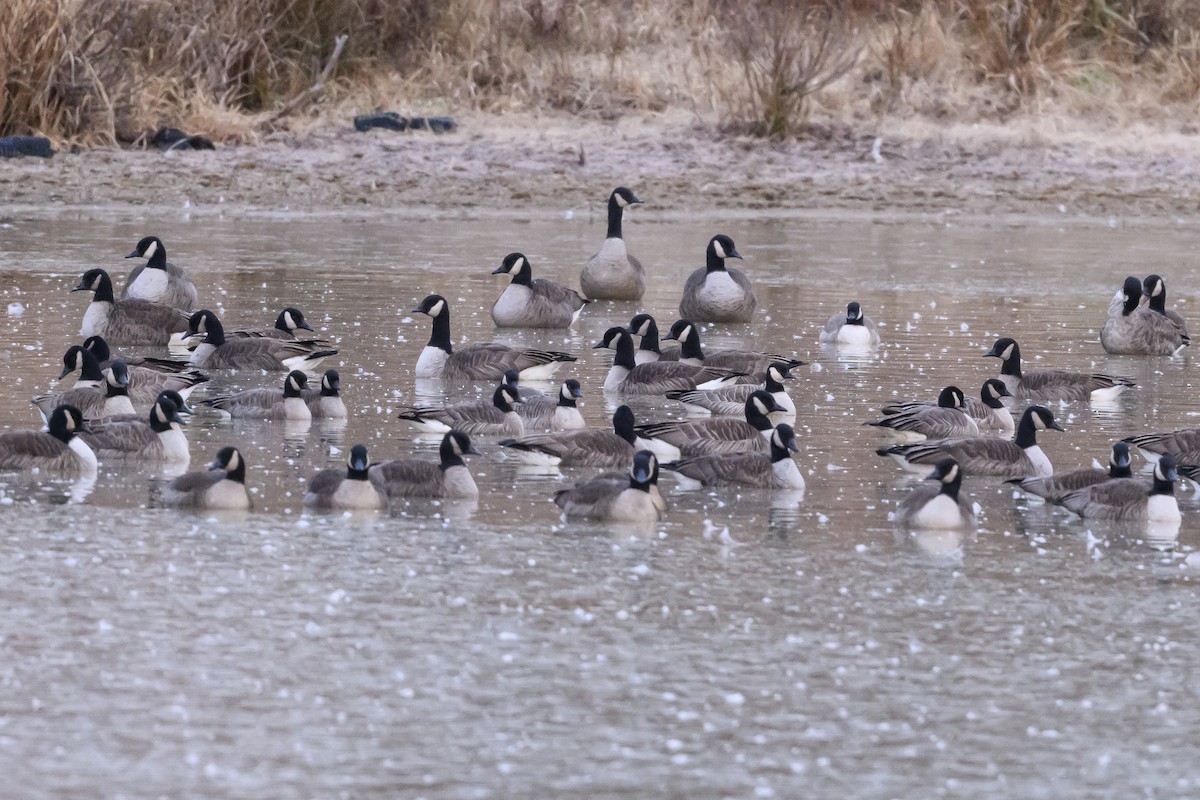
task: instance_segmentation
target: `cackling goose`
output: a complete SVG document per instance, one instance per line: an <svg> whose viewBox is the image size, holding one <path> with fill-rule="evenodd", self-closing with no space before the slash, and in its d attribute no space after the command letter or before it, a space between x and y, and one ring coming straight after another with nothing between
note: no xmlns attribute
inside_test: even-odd
<svg viewBox="0 0 1200 800"><path fill-rule="evenodd" d="M846 312L839 312L831 316L820 333L819 338L820 343L827 343L874 347L880 345L881 339L877 325L863 313L859 302L853 301L848 304Z"/></svg>
<svg viewBox="0 0 1200 800"><path fill-rule="evenodd" d="M1146 277L1143 282L1143 294L1147 299L1149 309L1166 316L1174 323L1184 339L1190 341L1186 322L1182 316L1176 312L1165 307L1166 301L1166 287L1162 277L1155 273Z"/></svg>
<svg viewBox="0 0 1200 800"><path fill-rule="evenodd" d="M919 441L927 439L946 439L979 436L981 432L976 422L964 409L965 403L962 391L957 386L949 386L940 391L937 406L923 405L900 409L889 408L884 410L885 418L864 424L881 428L891 436L910 441Z"/></svg>
<svg viewBox="0 0 1200 800"><path fill-rule="evenodd" d="M162 503L169 507L192 509L233 510L245 510L251 508L251 500L245 484L246 465L238 449L234 447L226 447L217 452L216 459L203 471L190 472L177 477L165 485L162 490Z"/></svg>
<svg viewBox="0 0 1200 800"><path fill-rule="evenodd" d="M346 469L328 469L318 472L309 482L304 495L304 505L318 509L378 509L386 506L386 497L370 480L367 450L363 444L356 444L349 451Z"/></svg>
<svg viewBox="0 0 1200 800"><path fill-rule="evenodd" d="M681 317L698 322L749 322L758 304L750 282L741 270L726 267L726 258L743 259L731 238L724 235L716 235L710 241L706 250L707 263L705 267L695 270L686 280L679 308Z"/></svg>
<svg viewBox="0 0 1200 800"><path fill-rule="evenodd" d="M661 348L659 332L655 319L650 314L640 313L633 317L628 328L629 333L634 336L638 336L640 340L635 356L635 362L639 364L661 360L668 361L679 361L681 353L679 348L672 348L664 352Z"/></svg>
<svg viewBox="0 0 1200 800"><path fill-rule="evenodd" d="M1030 477L1009 481L1018 485L1021 489L1054 504L1061 504L1068 494L1111 479L1123 479L1132 477L1130 455L1127 442L1117 442L1112 446L1108 469L1092 468L1080 469L1043 477Z"/></svg>
<svg viewBox="0 0 1200 800"><path fill-rule="evenodd" d="M684 479L698 485L709 485L721 483L743 484L763 488L799 490L805 488L805 481L791 453L798 451L793 428L785 422L775 427L769 439L769 453L745 453L693 456L662 464L662 468L679 474Z"/></svg>
<svg viewBox="0 0 1200 800"><path fill-rule="evenodd" d="M408 459L397 459L374 465L370 468L370 481L390 499L418 497L474 498L480 493L463 459L464 455L480 453L472 447L468 434L457 431L448 431L444 435L439 448L440 464Z"/></svg>
<svg viewBox="0 0 1200 800"><path fill-rule="evenodd" d="M614 480L612 476L602 475L573 488L556 492L553 499L566 516L618 522L652 522L661 519L663 506L657 487L659 469L657 460L653 453L643 450L636 453L626 481Z"/></svg>
<svg viewBox="0 0 1200 800"><path fill-rule="evenodd" d="M1106 352L1113 354L1170 356L1189 344L1173 320L1163 314L1141 306L1142 284L1136 277L1128 276L1125 281L1121 294L1122 302L1115 307L1111 306L1100 335L1101 343Z"/></svg>
<svg viewBox="0 0 1200 800"><path fill-rule="evenodd" d="M898 525L918 528L941 529L952 529L974 526L976 522L974 513L970 503L960 495L963 472L953 458L946 457L938 460L933 471L927 476L927 481L939 481L935 484L923 483L915 488L900 502L895 520Z"/></svg>
<svg viewBox="0 0 1200 800"><path fill-rule="evenodd" d="M308 421L312 419L312 414L302 395L308 384L308 377L303 371L293 370L286 377L280 389L266 388L251 389L205 400L201 404L211 407L233 418L242 419L264 419L282 421Z"/></svg>
<svg viewBox="0 0 1200 800"><path fill-rule="evenodd" d="M168 359L134 358L132 363L125 361L129 378L128 394L132 403L137 407L146 407L154 402L163 391L174 391L185 397L190 395L195 387L210 380L207 375L191 367L185 362L178 362ZM115 362L103 337L94 337L87 338L82 348L73 345L63 356L64 369L60 376L60 380L75 371L84 371L84 359L81 350L91 353L99 361L101 370Z"/></svg>
<svg viewBox="0 0 1200 800"><path fill-rule="evenodd" d="M124 362L117 360L108 368L102 371L102 382L93 386L91 380L85 380L66 392L34 398L31 402L47 420L55 408L64 405L76 407L87 420L136 412L128 394L129 376ZM93 375L94 358L87 354L89 361L84 374Z"/></svg>
<svg viewBox="0 0 1200 800"><path fill-rule="evenodd" d="M1177 476L1174 458L1165 454L1153 467L1153 483L1148 487L1144 480L1129 478L1109 480L1067 494L1062 500L1062 505L1084 518L1139 523L1161 523L1177 525L1181 522L1181 515L1174 493L1174 486Z"/></svg>
<svg viewBox="0 0 1200 800"><path fill-rule="evenodd" d="M568 379L562 385L556 397L543 395L535 397L529 396L524 388L519 390L521 401L516 410L526 427L545 429L556 432L586 429L586 422L578 409L578 399L583 396L579 382L574 379Z"/></svg>
<svg viewBox="0 0 1200 800"><path fill-rule="evenodd" d="M337 370L329 369L324 372L319 388L315 389L310 388L303 391L302 396L310 411L313 419L348 419L348 412L343 400L340 395L340 376Z"/></svg>

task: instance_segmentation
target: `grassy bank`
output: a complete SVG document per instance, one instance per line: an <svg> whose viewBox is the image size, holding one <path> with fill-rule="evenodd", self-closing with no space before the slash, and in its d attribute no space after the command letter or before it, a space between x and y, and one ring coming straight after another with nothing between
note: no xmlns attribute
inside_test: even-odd
<svg viewBox="0 0 1200 800"><path fill-rule="evenodd" d="M788 136L896 119L1005 122L1017 116L1053 113L1116 127L1135 120L1191 134L1200 104L1200 4L1184 0L969 0L806 2L802 0L230 0L215 4L199 0L9 0L0 21L0 135L34 133L85 144L136 141L161 123L220 138L250 140L279 127L302 130L330 116L380 107L427 112L557 110L606 119L637 111L687 109L706 122L744 132ZM277 112L315 83L327 66L332 77L319 92ZM329 64L337 36L348 37L336 63Z"/></svg>

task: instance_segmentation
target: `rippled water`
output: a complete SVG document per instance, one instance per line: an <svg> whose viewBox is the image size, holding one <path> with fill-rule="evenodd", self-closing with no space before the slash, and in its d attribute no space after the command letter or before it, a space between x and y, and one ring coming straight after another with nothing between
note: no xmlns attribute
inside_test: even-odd
<svg viewBox="0 0 1200 800"><path fill-rule="evenodd" d="M1183 495L1184 528L1173 550L1090 526L985 480L965 484L982 509L980 530L960 536L895 533L887 515L914 480L874 453L876 432L861 426L886 399L930 396L951 381L973 393L999 366L980 355L999 335L1015 335L1030 362L1132 375L1142 384L1112 409L1056 408L1068 432L1043 436L1046 453L1062 469L1103 460L1114 436L1197 424L1191 356L1171 361L1104 356L1097 339L1103 309L1126 273L1162 272L1177 308L1195 320L1194 232L1182 224L821 218L659 218L638 209L626 234L653 276L644 307L670 326L684 274L702 262L706 238L720 230L735 238L766 313L756 327L709 331L706 341L793 352L812 362L792 381L808 491L803 500L754 490L671 491L671 515L650 536L561 521L549 495L586 473L522 475L485 439L473 467L483 493L478 505L419 503L382 515L320 517L301 513L301 480L364 440L375 459L436 450L394 417L415 395L411 369L430 327L408 311L431 290L451 298L456 339L538 343L578 353L589 423L606 424L613 404L597 392L609 360L590 348L607 326L628 322L633 305L594 306L569 333L494 332L487 310L504 281L488 274L510 250L524 250L538 275L570 281L603 236L603 220L588 214L429 219L161 216L152 220L85 215L6 220L0 229L2 425L33 426L29 397L49 390L87 299L67 292L87 267L127 270L123 256L144 233L161 235L173 260L191 269L205 301L234 324L268 323L283 304L295 304L342 350L337 362L352 417L344 430L196 419L189 430L195 467L231 441L247 455L257 510L224 520L147 508L154 472L112 462L83 504L64 504L70 488L6 477L0 544L0 764L23 797L906 797L1194 797L1200 790L1192 744L1200 734L1194 572L1184 562L1195 546L1195 499ZM818 327L852 298L884 325L885 345L873 358L847 358L816 348ZM211 388L277 384L280 375L218 375ZM669 402L643 398L634 404L641 420L679 414Z"/></svg>

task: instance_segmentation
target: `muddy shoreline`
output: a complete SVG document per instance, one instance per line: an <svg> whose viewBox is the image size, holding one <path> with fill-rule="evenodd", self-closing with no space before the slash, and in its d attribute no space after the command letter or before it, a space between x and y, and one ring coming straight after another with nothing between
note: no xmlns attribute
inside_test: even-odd
<svg viewBox="0 0 1200 800"><path fill-rule="evenodd" d="M691 121L648 116L612 123L582 122L570 118L530 119L467 114L454 133L355 131L350 126L322 129L300 137L278 134L252 145L224 145L214 152L103 149L58 154L50 160L24 158L0 162L0 192L7 214L36 215L61 213L140 215L185 209L190 213L280 212L345 215L391 213L409 217L506 214L525 209L596 212L613 185L628 184L645 198L649 214L728 213L732 215L852 212L874 216L948 214L1000 219L1009 215L1081 219L1160 218L1176 222L1200 209L1200 152L1193 137L1129 131L1108 135L1087 131L1047 132L1036 126L910 130L877 137L875 131L840 130L782 144L731 136Z"/></svg>

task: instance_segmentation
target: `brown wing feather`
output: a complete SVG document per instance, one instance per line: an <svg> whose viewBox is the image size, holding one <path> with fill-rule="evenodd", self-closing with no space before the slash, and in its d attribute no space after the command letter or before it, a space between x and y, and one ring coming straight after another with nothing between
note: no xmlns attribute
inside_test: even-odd
<svg viewBox="0 0 1200 800"><path fill-rule="evenodd" d="M405 459L396 459L372 466L370 470L370 480L378 489L389 497L438 497L444 494L443 472L437 463Z"/></svg>

